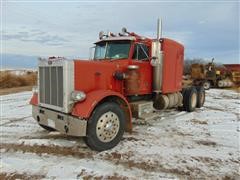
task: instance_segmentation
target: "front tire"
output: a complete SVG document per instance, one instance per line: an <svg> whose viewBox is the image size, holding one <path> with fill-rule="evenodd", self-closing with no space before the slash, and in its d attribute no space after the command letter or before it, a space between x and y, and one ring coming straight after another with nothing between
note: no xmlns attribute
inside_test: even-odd
<svg viewBox="0 0 240 180"><path fill-rule="evenodd" d="M116 146L120 141L121 140L124 133L125 123L125 115L123 110L117 103L111 102L106 102L96 107L88 121L87 130L87 136L85 137L85 141L88 146L92 149L98 151L102 151L110 149Z"/></svg>

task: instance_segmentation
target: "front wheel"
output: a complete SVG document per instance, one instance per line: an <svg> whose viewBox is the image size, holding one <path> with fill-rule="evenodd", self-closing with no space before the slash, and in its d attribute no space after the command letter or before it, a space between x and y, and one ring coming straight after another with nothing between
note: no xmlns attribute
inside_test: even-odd
<svg viewBox="0 0 240 180"><path fill-rule="evenodd" d="M112 148L118 144L122 138L124 132L125 124L125 115L123 109L117 104L113 102L106 102L96 107L88 121L87 130L87 136L85 137L85 141L88 146L92 149L98 151L102 151L107 150Z"/></svg>

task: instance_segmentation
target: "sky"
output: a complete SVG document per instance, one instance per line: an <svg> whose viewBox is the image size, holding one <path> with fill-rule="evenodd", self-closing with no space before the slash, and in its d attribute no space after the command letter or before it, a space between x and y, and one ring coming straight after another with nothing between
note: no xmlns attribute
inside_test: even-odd
<svg viewBox="0 0 240 180"><path fill-rule="evenodd" d="M180 42L185 46L185 58L203 58L209 60L213 57L219 62L224 63L239 63L239 2L235 1L223 1L219 2L213 1L209 2L203 1L193 2L195 1L177 1L165 2L167 1L155 2L133 1L129 2L87 1L83 2L69 1L46 1L41 0L35 1L3 1L1 5L1 16L2 24L1 29L3 64L10 60L12 56L31 57L35 58L41 56L61 56L87 59L89 56L89 49L98 39L99 31L110 31L114 33L121 32L122 27L126 27L128 31L152 38L156 38L156 25L158 16L163 19L163 37L167 37ZM12 64L19 63L19 58L15 59L13 57ZM6 57L10 58L7 61Z"/></svg>

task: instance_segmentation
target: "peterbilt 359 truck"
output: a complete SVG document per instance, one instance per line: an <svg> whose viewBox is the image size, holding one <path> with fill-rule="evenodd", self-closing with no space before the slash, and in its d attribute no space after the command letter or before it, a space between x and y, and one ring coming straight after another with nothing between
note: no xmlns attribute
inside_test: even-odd
<svg viewBox="0 0 240 180"><path fill-rule="evenodd" d="M198 108L202 107L205 99L205 93L203 88L194 86L183 88L182 83L184 48L181 44L173 40L167 38L163 38L161 34L161 21L158 21L158 29L157 38L153 39L142 36L123 28L121 33L117 34L99 32L99 39L95 44L95 48L94 57L88 60L78 60L80 59L69 60L58 57L53 57L46 59L39 59L38 70L38 86L33 89L33 95L30 102L32 105L32 114L34 118L40 126L49 131L55 130L67 135L83 137L87 145L92 149L98 151L106 150L114 147L119 143L125 131L132 132L132 120L133 118L146 120L154 114L156 109L161 110L169 108L176 108L190 112Z"/></svg>

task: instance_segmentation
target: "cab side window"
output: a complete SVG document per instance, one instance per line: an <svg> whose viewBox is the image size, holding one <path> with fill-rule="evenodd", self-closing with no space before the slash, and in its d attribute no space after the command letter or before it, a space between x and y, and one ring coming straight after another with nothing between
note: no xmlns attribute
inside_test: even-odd
<svg viewBox="0 0 240 180"><path fill-rule="evenodd" d="M133 56L133 59L140 60L145 60L149 58L149 48L144 44L135 44Z"/></svg>

